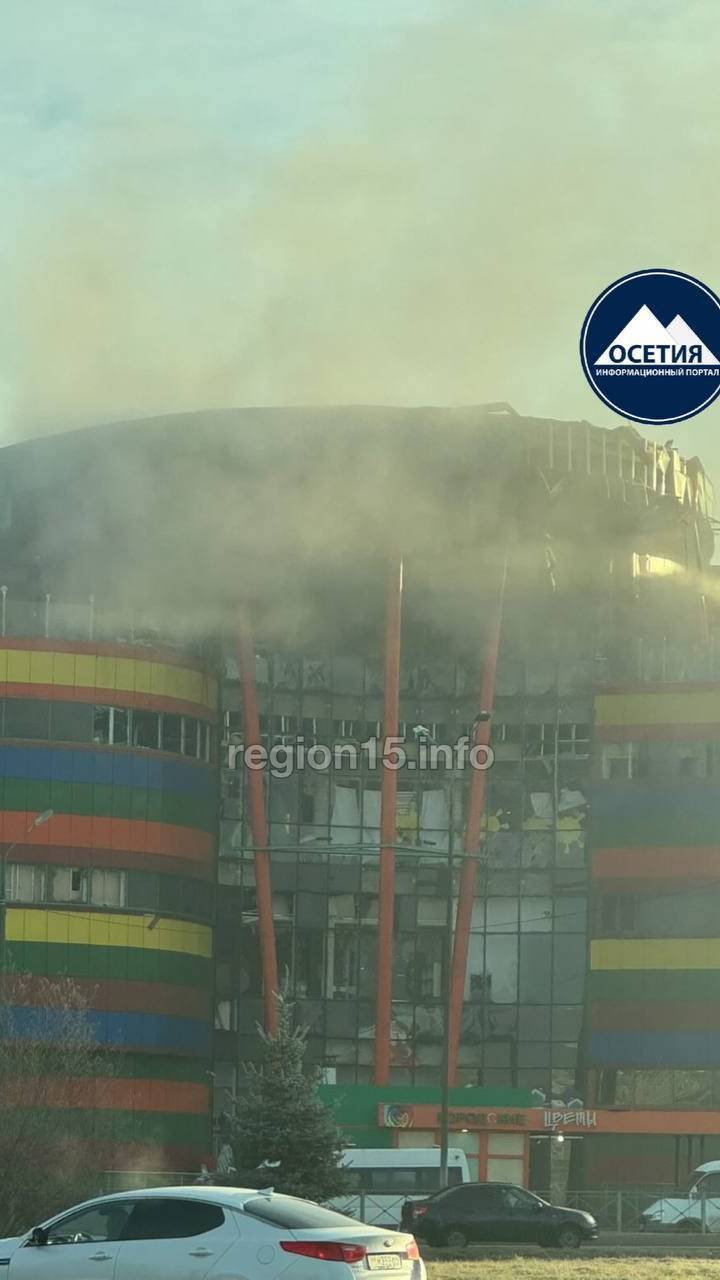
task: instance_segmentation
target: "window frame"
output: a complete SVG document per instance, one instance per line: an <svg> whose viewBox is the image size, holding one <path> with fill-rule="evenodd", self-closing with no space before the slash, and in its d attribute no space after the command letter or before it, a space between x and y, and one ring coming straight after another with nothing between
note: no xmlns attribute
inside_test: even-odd
<svg viewBox="0 0 720 1280"><path fill-rule="evenodd" d="M220 1230L228 1225L232 1217L232 1208L210 1200L186 1198L165 1195L167 1196L137 1197L133 1203L133 1209L126 1222L122 1239L122 1244L145 1244L152 1241L193 1240L208 1236L211 1232ZM172 1205L176 1212L182 1210L182 1216L198 1212L200 1209L211 1210L220 1215L220 1221L207 1226L200 1231L196 1230L174 1234L135 1235L126 1233L133 1223L133 1218L137 1215L141 1219L142 1211L152 1208L159 1216L168 1205Z"/></svg>
<svg viewBox="0 0 720 1280"><path fill-rule="evenodd" d="M84 1243L84 1244L117 1243L122 1240L122 1231L132 1215L134 1204L133 1200L122 1200L113 1201L106 1200L74 1209L59 1216L50 1221L44 1228L48 1235L47 1247ZM67 1223L71 1223L77 1219L82 1219L106 1209L108 1219L112 1209L125 1207L129 1205L129 1211L125 1219L121 1233L117 1236L107 1236L85 1241L78 1241L67 1239L52 1241L52 1232Z"/></svg>

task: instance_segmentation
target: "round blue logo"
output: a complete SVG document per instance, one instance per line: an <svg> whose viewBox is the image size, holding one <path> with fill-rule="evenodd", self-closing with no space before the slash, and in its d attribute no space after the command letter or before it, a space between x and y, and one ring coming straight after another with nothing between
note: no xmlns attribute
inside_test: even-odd
<svg viewBox="0 0 720 1280"><path fill-rule="evenodd" d="M616 280L601 293L589 309L582 328L580 347L583 369L592 388L604 403L622 416L641 423L668 424L687 419L707 408L720 393L720 299L704 283L684 273L663 269L642 270Z"/></svg>

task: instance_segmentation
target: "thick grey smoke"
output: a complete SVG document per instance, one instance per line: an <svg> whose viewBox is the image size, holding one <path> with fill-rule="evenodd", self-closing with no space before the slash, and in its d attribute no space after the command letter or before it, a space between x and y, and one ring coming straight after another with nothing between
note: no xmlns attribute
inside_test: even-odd
<svg viewBox="0 0 720 1280"><path fill-rule="evenodd" d="M719 285L720 258L711 210L717 205L715 40L720 14L711 0L631 6L624 0L480 5L437 6L448 20L403 30L348 88L348 110L342 127L331 120L291 152L240 168L217 141L182 119L117 116L85 181L31 218L16 257L17 343L9 376L13 435L153 412L237 404L348 403L456 404L508 399L521 411L613 421L583 382L575 346L583 312L608 279L643 265L674 265ZM700 424L678 429L684 451L694 453L717 419L707 414ZM303 88L289 84L287 110Z"/></svg>
<svg viewBox="0 0 720 1280"><path fill-rule="evenodd" d="M613 277L642 266L670 264L718 284L720 260L712 218L720 183L715 166L713 24L720 21L708 0L629 9L625 0L478 5L437 5L445 20L402 30L348 88L347 112L292 147L244 158L183 109L182 115L123 113L110 102L102 143L86 174L29 217L15 257L13 332L9 377L13 437L156 413L233 406L359 404L452 405L508 400L521 412L617 423L585 386L576 350L581 319L591 300ZM67 512L48 520L42 558L55 560L51 592L65 578L109 585L113 599L167 606L177 593L206 619L230 617L238 598L262 599L268 628L284 636L310 628L320 611L308 584L324 580L328 599L340 585L377 635L383 602L366 607L364 572L372 582L392 540L419 550L414 582L450 631L477 629L467 610L468 595L494 589L513 497L501 486L472 487L473 469L438 490L433 450L462 459L457 420L428 412L433 447L427 454L393 436L390 448L324 449L337 424L308 416L307 435L243 480L243 453L263 440L263 423L238 415L236 431L248 434L234 463L204 446L201 421L192 453L179 452L149 442L127 454L113 434L105 473L69 546ZM574 587L586 591L607 566L609 546L597 547L598 564L577 551L577 523L562 535ZM514 571L545 582L543 514L513 550ZM702 442L717 419L708 415L674 433L684 453L706 452ZM462 425L481 484L486 467L472 412ZM131 516L133 552L113 532L114 510ZM634 528L623 535L622 555L651 549ZM380 424L394 434L403 415L389 412ZM460 573L458 554L473 547L474 562ZM486 574L476 559L480 544L486 548ZM288 85L287 111L302 85ZM472 521L482 506L482 532ZM500 435L515 435L509 418Z"/></svg>

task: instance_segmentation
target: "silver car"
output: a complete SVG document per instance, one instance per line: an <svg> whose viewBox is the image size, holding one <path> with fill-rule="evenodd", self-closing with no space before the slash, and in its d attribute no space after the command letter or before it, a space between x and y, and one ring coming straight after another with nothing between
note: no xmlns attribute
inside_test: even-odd
<svg viewBox="0 0 720 1280"><path fill-rule="evenodd" d="M0 1241L0 1274L11 1280L257 1280L273 1280L281 1274L289 1280L355 1280L370 1274L402 1280L426 1280L426 1272L413 1235L371 1227L309 1201L265 1191L209 1187L175 1187L115 1194L87 1201L31 1229L23 1235Z"/></svg>

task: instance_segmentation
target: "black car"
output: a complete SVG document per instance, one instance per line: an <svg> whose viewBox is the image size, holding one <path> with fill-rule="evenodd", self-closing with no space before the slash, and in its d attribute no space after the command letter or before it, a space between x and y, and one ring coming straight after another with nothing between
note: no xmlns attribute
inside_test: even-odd
<svg viewBox="0 0 720 1280"><path fill-rule="evenodd" d="M401 1226L432 1246L462 1248L471 1243L488 1242L534 1243L549 1247L569 1249L578 1247L582 1242L597 1238L597 1224L592 1216L579 1210L552 1206L521 1187L505 1183L466 1183L439 1191L425 1201L406 1201L402 1208Z"/></svg>

